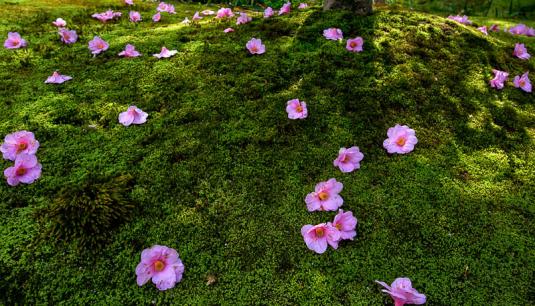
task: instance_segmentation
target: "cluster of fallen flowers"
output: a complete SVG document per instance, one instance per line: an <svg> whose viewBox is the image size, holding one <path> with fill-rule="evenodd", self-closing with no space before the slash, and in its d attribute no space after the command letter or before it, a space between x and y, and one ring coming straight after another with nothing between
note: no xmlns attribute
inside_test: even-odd
<svg viewBox="0 0 535 306"><path fill-rule="evenodd" d="M40 177L42 165L38 161L35 155L39 147L39 143L32 132L24 131L25 130L9 134L5 137L4 142L0 147L4 159L14 161L14 165L4 170L4 175L7 179L7 183L11 186L15 186L20 183L31 184Z"/></svg>

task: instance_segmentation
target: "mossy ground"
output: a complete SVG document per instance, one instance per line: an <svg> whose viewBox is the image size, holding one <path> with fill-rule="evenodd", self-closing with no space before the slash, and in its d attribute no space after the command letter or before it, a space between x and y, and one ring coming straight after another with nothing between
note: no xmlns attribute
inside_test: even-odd
<svg viewBox="0 0 535 306"><path fill-rule="evenodd" d="M392 302L373 281L409 276L418 290L428 295L429 305L526 305L535 303L535 216L535 121L534 96L508 85L502 92L488 87L492 67L511 72L511 77L529 70L535 77L535 64L511 57L514 42L523 42L535 54L535 38L513 37L502 32L488 36L438 16L401 11L377 10L371 17L356 17L344 12L321 13L318 7L265 21L256 14L251 24L236 27L236 33L222 33L230 23L205 21L198 26L182 26L180 20L207 6L176 4L178 15L164 16L159 24L150 22L155 3L139 4L145 22L135 25L123 19L103 25L89 16L109 8L129 12L119 1L92 1L92 8L79 1L0 1L0 34L18 30L29 43L27 50L0 50L0 136L22 129L33 131L41 144L38 154L44 174L34 185L11 187L0 183L0 296L5 304L115 304L240 305L249 304L374 305ZM113 178L129 174L135 179L128 196L136 206L131 219L114 230L108 243L95 250L81 251L70 243L58 243L55 237L42 237L43 224L37 222L36 211L49 207L65 184L85 184L89 177ZM299 232L302 225L330 221L335 213L307 213L303 199L316 183L334 177L344 183L344 209L353 211L359 221L357 238L319 256L307 249ZM136 286L134 270L143 249L159 243L178 249L186 267L184 278L174 289L160 293L153 285ZM419 141L413 154L389 156L382 147L387 129L398 122L415 128ZM359 146L365 155L361 170L345 175L331 165L340 147ZM333 25L342 29L346 37L363 36L365 52L355 54L347 52L344 45L322 38L322 30ZM149 113L147 124L125 128L117 122L117 115L133 103ZM62 16L80 36L78 44L63 46L50 22ZM294 97L308 102L309 118L298 122L286 119L285 102ZM86 44L96 34L108 41L111 49L93 59ZM268 50L263 56L250 56L243 46L252 37L262 38ZM42 83L56 69L75 78L58 87ZM145 57L125 60L115 55L131 42ZM151 57L164 45L179 51L177 56L163 61ZM206 285L208 277L217 279L213 285ZM478 24L491 22L474 18ZM11 164L2 160L3 170Z"/></svg>

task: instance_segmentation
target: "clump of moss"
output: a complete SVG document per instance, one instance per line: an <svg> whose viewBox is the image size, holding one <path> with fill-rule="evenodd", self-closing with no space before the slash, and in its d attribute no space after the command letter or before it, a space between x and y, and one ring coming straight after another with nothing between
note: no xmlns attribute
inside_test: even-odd
<svg viewBox="0 0 535 306"><path fill-rule="evenodd" d="M72 242L76 243L81 247L95 247L106 241L114 228L130 219L135 206L128 196L133 178L129 175L123 175L106 181L98 178L91 178L80 184L71 184L62 188L50 205L37 211L37 219L45 228L44 237L53 237L59 241Z"/></svg>

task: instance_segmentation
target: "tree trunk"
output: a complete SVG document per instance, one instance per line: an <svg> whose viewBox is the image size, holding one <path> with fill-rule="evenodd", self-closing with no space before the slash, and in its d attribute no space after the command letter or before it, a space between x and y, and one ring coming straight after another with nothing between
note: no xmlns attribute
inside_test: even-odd
<svg viewBox="0 0 535 306"><path fill-rule="evenodd" d="M345 9L350 10L354 12L358 15L366 15L372 13L372 0L324 0L323 10L326 11L332 9Z"/></svg>

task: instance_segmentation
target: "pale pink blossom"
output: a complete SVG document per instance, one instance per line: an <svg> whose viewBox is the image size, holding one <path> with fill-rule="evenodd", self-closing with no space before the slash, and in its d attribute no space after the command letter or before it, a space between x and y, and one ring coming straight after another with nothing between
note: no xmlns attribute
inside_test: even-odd
<svg viewBox="0 0 535 306"><path fill-rule="evenodd" d="M192 18L192 21L195 21L193 22L201 20L203 17L200 16L198 11L196 11Z"/></svg>
<svg viewBox="0 0 535 306"><path fill-rule="evenodd" d="M264 10L264 12L263 17L266 18L272 17L274 14L274 10L270 7L269 7Z"/></svg>
<svg viewBox="0 0 535 306"><path fill-rule="evenodd" d="M387 134L388 138L384 140L383 145L387 152L391 154L395 153L400 154L405 154L410 152L414 150L414 146L418 143L418 140L413 129L410 128L406 125L402 125L396 124L395 126L388 129Z"/></svg>
<svg viewBox="0 0 535 306"><path fill-rule="evenodd" d="M140 13L136 11L130 11L129 14L129 20L132 22L138 22L142 20Z"/></svg>
<svg viewBox="0 0 535 306"><path fill-rule="evenodd" d="M528 31L529 28L524 24L517 24L509 29L509 33L513 34L514 35L525 35Z"/></svg>
<svg viewBox="0 0 535 306"><path fill-rule="evenodd" d="M351 172L355 170L360 168L360 163L364 156L360 151L358 147L354 146L348 149L344 148L339 149L339 154L337 158L333 162L334 167L339 167L340 170L345 173Z"/></svg>
<svg viewBox="0 0 535 306"><path fill-rule="evenodd" d="M94 55L100 54L100 53L105 51L109 48L109 44L98 36L95 36L93 40L90 41L88 45L91 52Z"/></svg>
<svg viewBox="0 0 535 306"><path fill-rule="evenodd" d="M329 245L335 249L339 248L338 247L338 243L340 239L340 232L330 224L322 223L314 226L312 225L304 225L301 229L301 233L308 248L319 254L324 253Z"/></svg>
<svg viewBox="0 0 535 306"><path fill-rule="evenodd" d="M527 49L524 44L516 43L515 46L513 53L513 55L519 58L524 60L528 60L531 56L527 51Z"/></svg>
<svg viewBox="0 0 535 306"><path fill-rule="evenodd" d="M532 87L531 83L529 79L529 72L525 72L527 73L522 74L522 76L515 76L513 83L516 88L520 88L526 92L530 93L532 91Z"/></svg>
<svg viewBox="0 0 535 306"><path fill-rule="evenodd" d="M39 142L35 138L34 134L28 131L22 130L6 135L4 142L0 147L0 152L2 152L4 159L14 161L19 154L25 154L32 155L36 153L39 146Z"/></svg>
<svg viewBox="0 0 535 306"><path fill-rule="evenodd" d="M364 42L362 37L355 37L357 38L349 39L347 40L346 47L347 50L353 52L362 52L363 50L363 44Z"/></svg>
<svg viewBox="0 0 535 306"><path fill-rule="evenodd" d="M302 9L300 10L308 8L308 4L306 3L300 3L298 7L298 9Z"/></svg>
<svg viewBox="0 0 535 306"><path fill-rule="evenodd" d="M187 25L191 23L191 22L186 16L183 21L180 23Z"/></svg>
<svg viewBox="0 0 535 306"><path fill-rule="evenodd" d="M166 2L160 2L156 10L159 12L166 12L170 14L176 14L175 8L173 5L165 3Z"/></svg>
<svg viewBox="0 0 535 306"><path fill-rule="evenodd" d="M352 240L356 235L356 231L357 219L353 215L353 213L349 211L345 213L341 208L338 213L335 217L331 225L337 229L340 233L340 240Z"/></svg>
<svg viewBox="0 0 535 306"><path fill-rule="evenodd" d="M108 10L108 11L101 13L96 13L92 15L92 17L104 23L108 21L122 16L122 13L120 12L113 12L113 10Z"/></svg>
<svg viewBox="0 0 535 306"><path fill-rule="evenodd" d="M26 47L27 43L26 40L22 39L22 38L18 32L9 32L8 34L8 38L6 39L4 43L4 47L7 49L16 49L24 47Z"/></svg>
<svg viewBox="0 0 535 306"><path fill-rule="evenodd" d="M490 31L495 32L499 32L500 30L499 25L495 24L492 24L489 29Z"/></svg>
<svg viewBox="0 0 535 306"><path fill-rule="evenodd" d="M119 114L119 121L122 125L127 126L131 125L132 124L142 124L146 122L147 120L148 114L140 109L133 105L128 108L126 112L123 112Z"/></svg>
<svg viewBox="0 0 535 306"><path fill-rule="evenodd" d="M454 16L449 15L451 16L448 16L448 19L453 20L465 25L470 25L472 24L472 20L471 22L466 15L462 16L458 15Z"/></svg>
<svg viewBox="0 0 535 306"><path fill-rule="evenodd" d="M161 52L158 54L153 54L153 56L160 59L163 58L168 58L173 56L179 52L176 50L169 50L165 47L162 47Z"/></svg>
<svg viewBox="0 0 535 306"><path fill-rule="evenodd" d="M240 11L240 15L237 19L236 25L244 24L248 23L252 21L252 18L245 13L241 12Z"/></svg>
<svg viewBox="0 0 535 306"><path fill-rule="evenodd" d="M485 26L480 26L482 27L478 27L477 30L478 30L484 34L484 35L488 35L487 27Z"/></svg>
<svg viewBox="0 0 535 306"><path fill-rule="evenodd" d="M282 15L289 14L291 10L291 4L292 3L288 2L284 4L279 11L278 15Z"/></svg>
<svg viewBox="0 0 535 306"><path fill-rule="evenodd" d="M302 101L300 101L297 99L292 99L287 102L286 111L288 114L288 118L291 119L304 119L308 116L308 112L306 102Z"/></svg>
<svg viewBox="0 0 535 306"><path fill-rule="evenodd" d="M341 40L343 37L343 32L340 30L342 29L334 28L328 28L323 31L323 35L326 39L333 40Z"/></svg>
<svg viewBox="0 0 535 306"><path fill-rule="evenodd" d="M182 280L184 270L184 266L177 251L168 247L159 245L155 245L150 248L143 250L141 254L141 260L135 270L137 278L136 282L140 286L145 285L150 279L154 283L159 290L165 290L173 288L176 284Z"/></svg>
<svg viewBox="0 0 535 306"><path fill-rule="evenodd" d="M159 22L161 19L161 14L162 13L158 12L152 17L153 22Z"/></svg>
<svg viewBox="0 0 535 306"><path fill-rule="evenodd" d="M78 38L78 36L75 30L70 30L63 28L61 28L58 33L60 36L61 41L66 44L72 44L76 42Z"/></svg>
<svg viewBox="0 0 535 306"><path fill-rule="evenodd" d="M494 69L493 68L494 78L489 82L491 87L498 89L502 89L504 87L504 83L507 79L509 75L507 72Z"/></svg>
<svg viewBox="0 0 535 306"><path fill-rule="evenodd" d="M46 79L45 83L52 84L61 84L67 81L72 79L72 77L71 76L63 75L59 74L58 71L54 71L52 75Z"/></svg>
<svg viewBox="0 0 535 306"><path fill-rule="evenodd" d="M120 52L118 55L123 57L127 57L131 58L133 57L137 57L141 55L138 51L135 50L135 46L131 45L132 44L128 44L125 46L125 50Z"/></svg>
<svg viewBox="0 0 535 306"><path fill-rule="evenodd" d="M134 5L134 4L133 0L124 0L125 4L130 5Z"/></svg>
<svg viewBox="0 0 535 306"><path fill-rule="evenodd" d="M67 23L64 19L60 18L58 18L53 22L52 23L53 25L59 28L61 28L66 27Z"/></svg>
<svg viewBox="0 0 535 306"><path fill-rule="evenodd" d="M314 211L334 211L343 205L343 198L338 194L343 190L343 185L341 182L337 182L335 178L332 178L326 181L318 183L315 187L315 191L308 194L305 198L305 202L307 205L307 210L311 212Z"/></svg>
<svg viewBox="0 0 535 306"><path fill-rule="evenodd" d="M226 33L234 32L234 29L232 28L227 28L223 31Z"/></svg>
<svg viewBox="0 0 535 306"><path fill-rule="evenodd" d="M215 14L216 13L212 10L204 10L200 13L205 16L206 16Z"/></svg>
<svg viewBox="0 0 535 306"><path fill-rule="evenodd" d="M412 284L409 278L397 278L390 286L384 282L380 281L375 281L379 284L386 288L381 291L387 293L394 299L395 306L402 306L406 304L414 304L418 305L426 303L426 295L419 293L416 289L412 288Z"/></svg>
<svg viewBox="0 0 535 306"><path fill-rule="evenodd" d="M535 35L535 28L531 27L532 28L528 28L526 31L525 35L529 37L534 37Z"/></svg>
<svg viewBox="0 0 535 306"><path fill-rule="evenodd" d="M262 43L261 39L252 38L248 43L247 41L246 47L252 55L253 54L263 54L265 51L265 45L263 44Z"/></svg>
<svg viewBox="0 0 535 306"><path fill-rule="evenodd" d="M230 8L221 8L217 11L216 18L230 18L234 16L234 14Z"/></svg>
<svg viewBox="0 0 535 306"><path fill-rule="evenodd" d="M25 153L17 155L15 159L14 166L8 168L4 170L4 175L7 179L7 183L11 186L15 186L21 183L27 184L31 184L41 176L41 172L42 166L38 161L36 155L24 154Z"/></svg>

